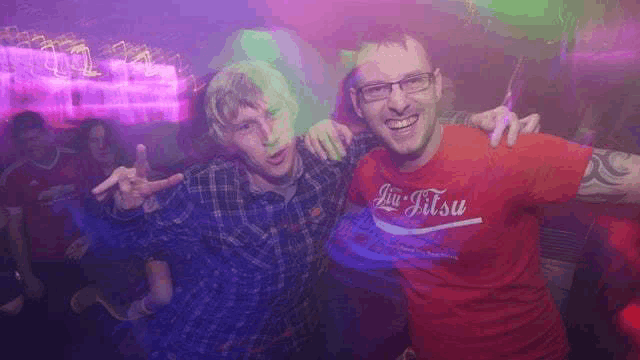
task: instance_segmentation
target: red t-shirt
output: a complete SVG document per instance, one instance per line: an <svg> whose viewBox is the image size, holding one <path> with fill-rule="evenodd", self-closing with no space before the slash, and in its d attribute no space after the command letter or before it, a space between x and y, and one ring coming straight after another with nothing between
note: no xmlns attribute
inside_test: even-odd
<svg viewBox="0 0 640 360"><path fill-rule="evenodd" d="M549 135L521 135L513 149L501 144L496 150L490 147L488 138L483 131L457 126L445 126L441 145L434 157L423 167L411 173L402 173L394 166L387 149L375 149L359 162L349 193L350 202L371 209L376 226L385 233L400 235L409 247L417 249L415 258L399 260L394 263L403 277L408 298L413 344L428 359L561 359L566 355L568 347L561 317L554 304L539 265L538 236L538 220L532 208L539 204L565 201L575 196L591 155L592 150Z"/></svg>
<svg viewBox="0 0 640 360"><path fill-rule="evenodd" d="M43 166L30 161L24 161L14 164L7 169L0 180L2 188L4 204L10 212L22 207L25 220L27 235L31 238L32 254L32 260L40 261L64 259L64 253L67 247L82 234L77 225L77 221L82 212L82 197L88 189L86 163L76 154L70 150L57 147L55 159L50 166Z"/></svg>

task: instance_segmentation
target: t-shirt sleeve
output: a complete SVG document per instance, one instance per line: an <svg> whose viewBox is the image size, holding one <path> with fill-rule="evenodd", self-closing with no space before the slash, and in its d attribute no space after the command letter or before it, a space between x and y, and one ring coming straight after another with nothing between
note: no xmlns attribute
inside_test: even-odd
<svg viewBox="0 0 640 360"><path fill-rule="evenodd" d="M592 148L573 143L558 137L544 134L533 134L529 135L521 135L513 148L509 149L503 143L492 153L494 162L501 165L506 169L512 169L514 186L526 184L527 194L527 200L533 204L538 204L568 201L576 195L582 178L592 154Z"/></svg>

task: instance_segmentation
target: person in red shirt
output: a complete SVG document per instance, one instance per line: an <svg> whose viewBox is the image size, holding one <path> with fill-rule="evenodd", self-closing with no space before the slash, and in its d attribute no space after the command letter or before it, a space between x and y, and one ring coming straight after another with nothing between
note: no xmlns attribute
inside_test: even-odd
<svg viewBox="0 0 640 360"><path fill-rule="evenodd" d="M8 212L8 226L10 249L23 284L25 297L30 300L25 305L24 311L28 323L32 324L34 335L41 339L50 355L55 354L71 340L68 336L76 336L71 332L78 330L68 315L68 303L73 291L82 286L84 279L81 269L75 260L81 257L86 249L87 238L76 221L82 213L82 198L88 191L85 161L69 149L54 146L52 134L41 115L30 110L13 115L8 124L12 142L20 154L19 159L7 168L0 178L3 211Z"/></svg>
<svg viewBox="0 0 640 360"><path fill-rule="evenodd" d="M346 218L350 223L340 225L329 248L330 253L345 266L379 266L386 261L398 270L407 297L412 343L421 359L564 359L569 351L564 326L540 269L536 207L548 203L560 203L573 198L592 203L635 203L640 201L640 156L580 146L549 135L523 135L513 148L504 143L494 149L482 132L455 126L442 126L435 121L436 104L442 93L441 72L431 64L426 49L414 38L405 34L387 34L384 38L365 42L358 52L356 81L350 92L356 112L385 145L360 160L349 191L350 211Z"/></svg>

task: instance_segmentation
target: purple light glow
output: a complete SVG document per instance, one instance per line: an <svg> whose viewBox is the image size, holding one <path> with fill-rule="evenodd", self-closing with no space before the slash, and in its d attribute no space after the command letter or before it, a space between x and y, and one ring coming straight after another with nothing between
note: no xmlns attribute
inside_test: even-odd
<svg viewBox="0 0 640 360"><path fill-rule="evenodd" d="M71 69L79 70L73 63L83 61L81 56L73 56L34 49L0 47L0 103L3 118L7 118L14 113L27 109L43 113L52 126L63 128L71 126L70 121L74 119L94 116L99 117L114 117L126 124L144 123L152 121L166 121L177 122L189 116L188 103L178 101L178 93L190 85L190 78L179 80L174 66L153 64L149 62L125 62L121 60L108 60L100 63L100 67L107 73L105 77L91 79L77 74L73 77Z"/></svg>

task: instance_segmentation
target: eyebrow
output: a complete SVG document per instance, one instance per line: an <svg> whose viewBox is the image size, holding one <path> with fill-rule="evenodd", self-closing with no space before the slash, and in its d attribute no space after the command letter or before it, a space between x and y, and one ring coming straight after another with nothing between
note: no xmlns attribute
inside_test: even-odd
<svg viewBox="0 0 640 360"><path fill-rule="evenodd" d="M233 126L245 124L251 122L257 122L259 121L259 117L257 116L253 116L240 120L242 121L238 121L237 117L236 119L231 125ZM264 113L265 117L267 115L269 115L269 111L267 109Z"/></svg>

